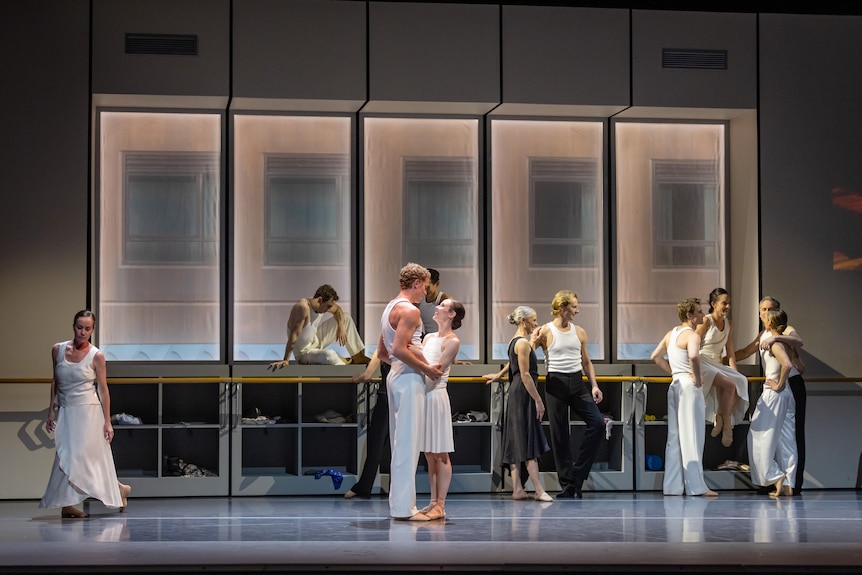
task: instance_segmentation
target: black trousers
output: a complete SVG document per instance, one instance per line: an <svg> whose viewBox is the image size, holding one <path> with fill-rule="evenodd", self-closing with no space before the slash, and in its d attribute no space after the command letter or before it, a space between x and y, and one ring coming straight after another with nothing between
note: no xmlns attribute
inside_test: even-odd
<svg viewBox="0 0 862 575"><path fill-rule="evenodd" d="M605 428L604 419L592 396L590 385L583 381L583 372L569 373L549 372L546 379L546 410L550 426L550 438L557 472L561 488L564 490L571 486L579 489L588 476L600 444ZM570 446L569 408L586 423L586 428L577 459L573 461Z"/></svg>
<svg viewBox="0 0 862 575"><path fill-rule="evenodd" d="M798 458L797 468L794 480L794 494L801 492L804 479L804 471L806 455L805 446L805 425L807 394L804 380L802 375L796 375L789 378L788 382L796 404L796 438Z"/></svg>
<svg viewBox="0 0 862 575"><path fill-rule="evenodd" d="M370 415L366 440L366 456L360 478L351 490L361 497L369 497L377 474L386 445L389 440L389 411L386 382L391 365L381 361L380 365L382 382L376 393L378 398L376 404Z"/></svg>

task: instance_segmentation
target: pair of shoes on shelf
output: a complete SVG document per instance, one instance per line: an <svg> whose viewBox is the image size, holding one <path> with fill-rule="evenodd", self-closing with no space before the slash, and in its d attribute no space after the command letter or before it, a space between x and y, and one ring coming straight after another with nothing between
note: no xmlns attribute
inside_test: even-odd
<svg viewBox="0 0 862 575"><path fill-rule="evenodd" d="M80 519L87 518L90 516L88 514L72 506L62 507L61 514L61 518L66 519Z"/></svg>

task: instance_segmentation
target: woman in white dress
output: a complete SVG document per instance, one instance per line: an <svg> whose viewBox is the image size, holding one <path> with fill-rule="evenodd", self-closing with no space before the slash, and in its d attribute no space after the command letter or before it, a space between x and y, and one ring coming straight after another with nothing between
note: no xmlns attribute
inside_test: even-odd
<svg viewBox="0 0 862 575"><path fill-rule="evenodd" d="M765 378L762 394L758 400L751 420L748 443L752 482L757 485L776 487L771 496L793 495L798 457L796 444L795 399L788 383L792 365L786 344L773 340L768 350L760 350ZM765 328L760 341L781 335L787 326L787 315L783 310L775 309L767 312L764 321Z"/></svg>
<svg viewBox="0 0 862 575"><path fill-rule="evenodd" d="M731 308L730 296L726 290L720 287L713 290L709 295L709 314L705 316L704 321L696 330L702 339L701 354L701 367L703 379L703 390L706 401L706 419L714 421L714 426L710 436L715 437L722 434L721 443L728 448L733 442L733 426L744 420L749 406L748 381L746 377L737 371L733 340L732 324L728 316ZM729 365L723 364L723 356L728 358Z"/></svg>
<svg viewBox="0 0 862 575"><path fill-rule="evenodd" d="M89 341L95 327L95 316L91 311L83 310L76 314L73 323L74 336L72 340L55 344L52 349L53 374L46 430L55 433L56 453L48 484L40 504L41 509L61 507L61 518L84 518L88 515L74 506L89 498L99 499L107 506L124 512L131 487L118 481L110 444L114 436L110 418L110 399L106 378L106 361L104 355Z"/></svg>
<svg viewBox="0 0 862 575"><path fill-rule="evenodd" d="M450 402L447 389L450 368L460 348L460 341L453 331L459 328L465 315L465 308L461 303L450 299L445 299L436 306L433 318L437 325L437 331L426 335L423 341L423 351L425 359L430 365L440 365L443 373L439 379L426 379L425 455L428 466L431 500L427 506L419 511L432 520L445 518L445 502L452 476L452 468L449 453L454 452L454 443Z"/></svg>

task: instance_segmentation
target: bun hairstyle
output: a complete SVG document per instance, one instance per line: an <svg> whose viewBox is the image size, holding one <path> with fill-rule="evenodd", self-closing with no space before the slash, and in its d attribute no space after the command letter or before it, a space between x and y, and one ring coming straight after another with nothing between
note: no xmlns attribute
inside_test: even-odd
<svg viewBox="0 0 862 575"><path fill-rule="evenodd" d="M711 291L708 298L709 308L708 313L712 313L714 310L714 303L716 303L721 296L725 295L729 295L728 291L721 287L717 287Z"/></svg>
<svg viewBox="0 0 862 575"><path fill-rule="evenodd" d="M513 325L518 325L522 319L526 318L536 313L534 309L527 306L517 306L508 316L508 322Z"/></svg>
<svg viewBox="0 0 862 575"><path fill-rule="evenodd" d="M465 316L465 309L462 303L458 301L454 300L450 300L450 310L455 312L455 315L452 321L452 329L456 330L462 325L462 321Z"/></svg>
<svg viewBox="0 0 862 575"><path fill-rule="evenodd" d="M76 324L78 319L84 317L91 317L95 326L96 320L96 316L92 311L84 309L86 310L81 310L75 314L73 321L73 326Z"/></svg>
<svg viewBox="0 0 862 575"><path fill-rule="evenodd" d="M767 312L766 319L766 325L767 329L774 328L779 335L783 334L784 330L786 329L788 320L786 312L780 309L772 309Z"/></svg>

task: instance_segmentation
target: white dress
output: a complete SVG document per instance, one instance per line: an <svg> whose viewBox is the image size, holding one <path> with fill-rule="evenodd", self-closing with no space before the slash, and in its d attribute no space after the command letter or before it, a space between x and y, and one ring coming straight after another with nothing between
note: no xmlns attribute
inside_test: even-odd
<svg viewBox="0 0 862 575"><path fill-rule="evenodd" d="M446 367L441 378L435 380L425 377L426 387L426 406L424 452L429 453L447 453L454 452L454 444L451 409L447 386L450 368ZM424 341L424 355L429 365L436 365L439 361L442 354L442 347L445 337L439 337L434 333L430 333Z"/></svg>
<svg viewBox="0 0 862 575"><path fill-rule="evenodd" d="M756 485L766 486L774 484L781 476L786 476L784 484L793 487L798 459L795 428L795 401L789 383L787 381L778 393L764 385L762 394L758 400L751 422L748 438L748 447L752 481ZM765 378L777 381L780 376L781 365L770 350L761 350ZM761 341L772 334L766 331L761 337Z"/></svg>
<svg viewBox="0 0 862 575"><path fill-rule="evenodd" d="M56 451L53 466L47 487L40 504L40 508L53 508L77 505L88 498L98 499L111 509L123 506L111 448L103 435L104 415L96 390L93 360L98 349L91 345L88 354L78 363L69 362L65 357L66 348L71 342L61 343L54 369L54 377L57 384L57 402L60 407L57 415L55 433Z"/></svg>
<svg viewBox="0 0 862 575"><path fill-rule="evenodd" d="M709 490L704 480L702 458L705 437L704 410L704 397L701 390L697 388L690 374L692 370L687 350L678 348L676 341L681 333L692 328L686 326L674 328L668 341L667 352L673 380L668 390L668 426L663 485L663 494L668 495L701 495Z"/></svg>
<svg viewBox="0 0 862 575"><path fill-rule="evenodd" d="M722 363L722 353L726 347L729 334L729 320L725 320L725 329L720 331L709 315L703 320L710 325L703 338L701 348L701 371L703 382L702 390L705 397L705 412L707 421L714 422L715 414L719 412L719 390L713 387L714 377L720 373L733 381L737 394L740 398L731 415L731 425L737 425L745 419L749 406L748 380L745 376L729 366Z"/></svg>

